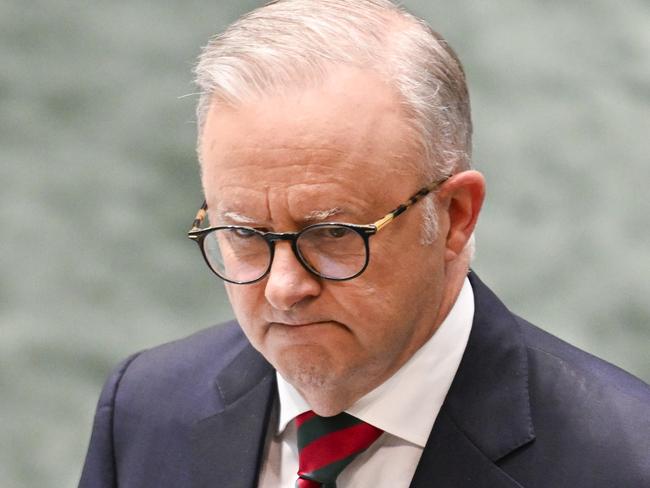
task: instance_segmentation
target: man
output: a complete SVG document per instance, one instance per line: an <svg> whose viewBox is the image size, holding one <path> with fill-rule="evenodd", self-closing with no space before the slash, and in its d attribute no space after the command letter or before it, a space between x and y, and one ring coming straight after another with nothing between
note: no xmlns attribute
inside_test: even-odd
<svg viewBox="0 0 650 488"><path fill-rule="evenodd" d="M469 271L475 226L483 200L485 184L481 174L470 169L471 127L468 97L462 67L448 44L422 22L383 0L289 0L272 3L245 16L205 47L196 71L200 90L198 147L205 201L189 234L198 243L208 266L224 281L237 321L134 355L118 367L103 389L80 487L90 487L538 487L650 487L650 393L645 383L547 334L515 316Z"/></svg>

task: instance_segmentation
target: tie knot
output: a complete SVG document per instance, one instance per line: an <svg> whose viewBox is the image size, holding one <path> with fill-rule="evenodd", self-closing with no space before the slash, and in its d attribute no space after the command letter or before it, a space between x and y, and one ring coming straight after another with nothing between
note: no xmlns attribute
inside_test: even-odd
<svg viewBox="0 0 650 488"><path fill-rule="evenodd" d="M322 417L317 415L311 410L296 417L299 458L299 478L296 484L296 488L307 488L334 487L337 477L346 466L357 456L371 445L381 435L382 430L370 425L351 415L344 412L332 417Z"/></svg>

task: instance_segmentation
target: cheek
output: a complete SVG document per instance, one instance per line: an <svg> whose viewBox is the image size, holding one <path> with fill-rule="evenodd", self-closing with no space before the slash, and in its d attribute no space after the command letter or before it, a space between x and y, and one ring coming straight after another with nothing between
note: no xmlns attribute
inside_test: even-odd
<svg viewBox="0 0 650 488"><path fill-rule="evenodd" d="M263 296L263 288L261 292L256 285L246 285L242 286L230 284L225 284L226 291L234 313L237 320L247 336L252 343L257 343L256 338L263 332L255 327L256 317L260 316L259 308L260 300Z"/></svg>
<svg viewBox="0 0 650 488"><path fill-rule="evenodd" d="M366 344L368 348L394 350L402 347L413 339L414 335L421 335L419 328L426 328L435 318L429 305L435 302L436 288L436 273L424 266L413 266L411 262L412 255L402 259L386 262L384 266L371 269L359 279L354 288L343 291L339 305L346 313L354 333L359 337L359 342Z"/></svg>
<svg viewBox="0 0 650 488"><path fill-rule="evenodd" d="M404 298L395 283L390 281L383 283L378 280L359 280L353 288L349 287L339 293L340 298L337 302L337 309L344 311L345 316L340 318L349 328L363 348L374 350L390 348L392 342L399 339L400 333L404 335L402 318L404 311Z"/></svg>

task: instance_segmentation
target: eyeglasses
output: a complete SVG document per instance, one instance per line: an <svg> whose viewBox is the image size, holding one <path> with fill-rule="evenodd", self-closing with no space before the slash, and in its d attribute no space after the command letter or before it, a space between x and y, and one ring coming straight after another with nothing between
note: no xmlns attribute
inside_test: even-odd
<svg viewBox="0 0 650 488"><path fill-rule="evenodd" d="M280 241L289 241L296 257L304 268L315 275L328 280L341 281L349 280L358 276L367 268L369 261L369 238L384 228L398 216L451 177L446 176L421 189L402 204L372 224L362 225L334 222L319 223L308 226L297 232L269 232L246 226L226 225L200 229L207 215L207 201L203 203L194 220L187 237L197 243L208 266L221 279L234 284L251 284L263 279L270 271L275 251L275 244Z"/></svg>

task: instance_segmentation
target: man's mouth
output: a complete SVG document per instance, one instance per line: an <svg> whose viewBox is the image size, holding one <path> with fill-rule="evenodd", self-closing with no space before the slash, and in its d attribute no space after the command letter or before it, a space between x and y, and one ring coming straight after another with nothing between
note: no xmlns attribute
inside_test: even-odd
<svg viewBox="0 0 650 488"><path fill-rule="evenodd" d="M270 322L270 325L277 325L289 327L305 327L322 324L329 323L332 321L324 320L292 320L290 321L280 321Z"/></svg>

